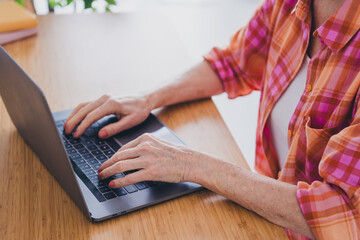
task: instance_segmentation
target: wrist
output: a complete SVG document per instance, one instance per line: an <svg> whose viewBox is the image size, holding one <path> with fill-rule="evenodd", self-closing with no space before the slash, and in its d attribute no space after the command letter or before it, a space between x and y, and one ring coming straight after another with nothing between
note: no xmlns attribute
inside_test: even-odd
<svg viewBox="0 0 360 240"><path fill-rule="evenodd" d="M159 96L160 95L155 92L151 92L143 95L145 102L150 111L150 112L155 109L159 107L161 107Z"/></svg>
<svg viewBox="0 0 360 240"><path fill-rule="evenodd" d="M208 182L213 174L216 168L216 164L218 160L212 157L202 153L197 153L195 158L191 159L192 160L188 162L188 167L187 176L185 177L186 181L191 182L197 183L201 185L206 186Z"/></svg>

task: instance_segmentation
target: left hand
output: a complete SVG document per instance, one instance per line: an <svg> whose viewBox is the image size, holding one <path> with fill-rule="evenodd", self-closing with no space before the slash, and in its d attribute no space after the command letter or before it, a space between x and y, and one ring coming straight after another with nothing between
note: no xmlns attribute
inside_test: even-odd
<svg viewBox="0 0 360 240"><path fill-rule="evenodd" d="M197 161L202 158L203 154L190 149L184 146L176 145L153 136L149 134L143 134L143 135L125 145L99 168L99 178L104 179L116 174L131 170L139 169L136 172L129 174L124 177L113 180L108 185L113 188L117 188L143 181L154 181L177 182L191 181L190 173Z"/></svg>

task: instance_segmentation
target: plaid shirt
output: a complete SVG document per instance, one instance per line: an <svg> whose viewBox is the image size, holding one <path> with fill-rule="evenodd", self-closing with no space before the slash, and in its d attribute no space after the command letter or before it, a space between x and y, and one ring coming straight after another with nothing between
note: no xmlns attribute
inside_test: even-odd
<svg viewBox="0 0 360 240"><path fill-rule="evenodd" d="M319 37L322 47L309 63L305 89L299 89L303 93L288 126L288 139L289 151L287 159L281 172L276 154L271 141L271 132L267 120L272 109L296 75L301 65L307 50L311 28L311 0L266 0L257 11L246 27L239 30L233 37L227 48L215 48L204 57L217 73L229 98L248 94L255 90L260 90L261 94L256 141L256 170L265 175L293 184L298 184L297 199L306 220L316 238L323 239L360 239L360 116L359 90L360 80L360 4L359 0L348 0L326 21L312 34ZM289 239L305 239L307 238L286 228Z"/></svg>

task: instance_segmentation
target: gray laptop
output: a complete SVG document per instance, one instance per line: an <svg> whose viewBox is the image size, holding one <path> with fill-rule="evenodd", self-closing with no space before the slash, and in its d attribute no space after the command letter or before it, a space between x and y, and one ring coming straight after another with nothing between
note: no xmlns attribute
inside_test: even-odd
<svg viewBox="0 0 360 240"><path fill-rule="evenodd" d="M203 188L199 185L194 183L169 183L146 181L115 189L108 188L108 184L111 179L123 177L132 172L125 172L100 181L97 177L97 170L101 164L112 156L123 145L144 133L150 133L161 138L177 144L184 144L177 136L153 115L149 116L143 123L131 129L125 131L111 138L103 140L96 136L101 127L117 120L115 116L107 116L92 125L83 136L77 139L63 133L63 125L71 110L52 113L41 90L9 55L0 45L0 94L12 121L20 134L67 193L90 221L101 221L187 194Z"/></svg>

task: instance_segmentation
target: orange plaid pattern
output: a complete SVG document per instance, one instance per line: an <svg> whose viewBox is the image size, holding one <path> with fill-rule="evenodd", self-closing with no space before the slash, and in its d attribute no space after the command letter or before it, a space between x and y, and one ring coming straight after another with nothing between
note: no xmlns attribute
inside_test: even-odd
<svg viewBox="0 0 360 240"><path fill-rule="evenodd" d="M360 73L360 4L358 0L346 0L344 4L324 23L313 34L319 38L323 46L308 64L306 89L299 89L303 94L288 126L288 136L289 152L285 165L278 180L298 185L297 198L304 215L316 238L321 239L360 239L360 102ZM257 171L270 177L277 178L280 171L278 160L271 141L271 133L267 123L268 116L277 101L297 74L307 50L311 28L311 13L310 8L311 0L266 0L257 11L246 27L239 30L233 37L227 48L215 48L203 58L210 63L221 79L224 89L230 98L248 94L254 90L260 90L261 94L256 141L256 166ZM286 228L289 239L305 239L307 238Z"/></svg>

